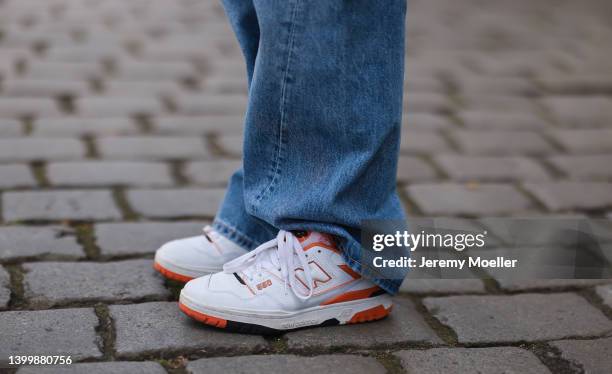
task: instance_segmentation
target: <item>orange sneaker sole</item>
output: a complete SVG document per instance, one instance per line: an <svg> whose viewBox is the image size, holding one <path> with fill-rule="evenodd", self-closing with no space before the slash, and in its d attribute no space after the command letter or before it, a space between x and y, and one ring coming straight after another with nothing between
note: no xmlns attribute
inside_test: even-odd
<svg viewBox="0 0 612 374"><path fill-rule="evenodd" d="M211 316L194 310L179 302L179 306L180 310L190 317L196 320L205 324L220 328L225 328L227 325L227 320Z"/></svg>
<svg viewBox="0 0 612 374"><path fill-rule="evenodd" d="M263 326L252 324L231 321L199 312L194 310L179 302L179 309L188 316L199 322L211 326L241 333L267 334L281 334L291 330L278 330ZM382 305L377 306L357 313L345 324L350 324L363 323L382 319L386 317L390 314L392 307L386 308ZM304 326L305 327L312 327L330 325L326 323L320 325ZM334 319L336 322L338 325L338 321Z"/></svg>
<svg viewBox="0 0 612 374"><path fill-rule="evenodd" d="M392 306L387 309L382 305L377 306L354 314L352 318L346 324L351 324L368 322L382 319L388 316L391 312Z"/></svg>
<svg viewBox="0 0 612 374"><path fill-rule="evenodd" d="M158 271L160 273L166 278L172 280L186 283L194 278L187 276L176 273L169 270L165 268L158 263L154 261L154 269Z"/></svg>

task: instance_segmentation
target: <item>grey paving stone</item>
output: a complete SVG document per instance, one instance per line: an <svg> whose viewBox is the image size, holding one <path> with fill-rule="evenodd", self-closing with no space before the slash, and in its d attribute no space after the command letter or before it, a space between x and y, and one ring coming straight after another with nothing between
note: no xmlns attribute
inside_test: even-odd
<svg viewBox="0 0 612 374"><path fill-rule="evenodd" d="M77 136L90 135L94 136L103 135L133 135L137 133L138 129L130 118L126 117L91 118L69 117L64 117L60 118L41 118L34 121L32 133L33 136Z"/></svg>
<svg viewBox="0 0 612 374"><path fill-rule="evenodd" d="M11 293L10 286L10 277L8 272L4 268L0 267L0 310L1 310L7 307L10 300Z"/></svg>
<svg viewBox="0 0 612 374"><path fill-rule="evenodd" d="M584 373L593 373L603 374L612 372L612 338L603 338L605 339L583 340L572 340L556 341L549 344L561 351L561 357L573 363L578 367L581 367Z"/></svg>
<svg viewBox="0 0 612 374"><path fill-rule="evenodd" d="M434 168L420 158L408 156L400 156L398 164L397 179L399 182L422 181L435 179L437 175Z"/></svg>
<svg viewBox="0 0 612 374"><path fill-rule="evenodd" d="M41 161L81 159L85 157L85 153L84 143L76 139L66 138L31 138L22 137L18 138L0 138L0 161Z"/></svg>
<svg viewBox="0 0 612 374"><path fill-rule="evenodd" d="M63 80L70 79L68 80L89 79L98 78L102 76L102 68L98 63L60 62L36 60L29 64L25 76L29 78L46 80L49 79Z"/></svg>
<svg viewBox="0 0 612 374"><path fill-rule="evenodd" d="M307 350L320 350L325 351L339 347L352 347L365 348L377 346L392 346L396 344L405 343L440 344L441 340L427 324L423 318L416 310L413 304L409 299L401 297L395 297L392 314L384 320L369 324L358 324L350 326L339 326L295 331L286 334L287 342L290 349Z"/></svg>
<svg viewBox="0 0 612 374"><path fill-rule="evenodd" d="M562 171L566 175L571 178L576 180L593 179L612 179L612 154L604 154L600 155L561 155L549 157L549 160L554 166Z"/></svg>
<svg viewBox="0 0 612 374"><path fill-rule="evenodd" d="M246 80L242 77L221 77L217 76L206 80L204 84L204 91L216 94L241 94L245 95L248 94L248 88Z"/></svg>
<svg viewBox="0 0 612 374"><path fill-rule="evenodd" d="M20 368L17 372L19 374L77 374L81 373L98 374L106 374L110 373L119 374L166 374L165 370L158 362L118 362L113 362L80 363L76 364L51 367L47 366L29 366Z"/></svg>
<svg viewBox="0 0 612 374"><path fill-rule="evenodd" d="M227 134L242 134L244 120L242 115L206 115L204 116L156 116L153 120L155 133L166 134L189 135L200 135L212 133Z"/></svg>
<svg viewBox="0 0 612 374"><path fill-rule="evenodd" d="M458 113L458 116L465 127L472 130L539 130L550 127L545 121L533 113L527 112L510 112L479 110L463 110Z"/></svg>
<svg viewBox="0 0 612 374"><path fill-rule="evenodd" d="M551 136L567 150L572 153L599 153L612 152L612 129L581 129L579 130L555 130L550 132Z"/></svg>
<svg viewBox="0 0 612 374"><path fill-rule="evenodd" d="M55 102L49 98L28 98L4 97L0 99L0 118L10 118L17 119L27 117L37 117L41 116L48 117L56 117L61 115L61 112Z"/></svg>
<svg viewBox="0 0 612 374"><path fill-rule="evenodd" d="M497 95L501 95L533 96L537 93L537 89L532 81L523 77L515 77L501 76L501 77L477 75L471 76L466 75L460 77L455 83L460 92L469 95L478 94Z"/></svg>
<svg viewBox="0 0 612 374"><path fill-rule="evenodd" d="M64 309L37 311L7 311L0 313L0 328L3 344L0 344L0 356L4 361L11 355L70 355L75 360L90 358L101 358L102 354L99 349L100 339L97 335L95 329L99 322L94 310L89 308L78 308L76 309Z"/></svg>
<svg viewBox="0 0 612 374"><path fill-rule="evenodd" d="M504 214L529 210L532 205L529 200L511 185L501 184L490 184L468 185L448 183L440 184L421 184L408 186L407 191L412 199L425 214L432 215L448 214L453 215L465 214L470 215L483 215Z"/></svg>
<svg viewBox="0 0 612 374"><path fill-rule="evenodd" d="M425 350L406 350L395 353L400 359L403 366L409 373L420 374L467 373L475 370L480 374L513 373L551 373L531 352L515 347L491 347L489 348L437 348Z"/></svg>
<svg viewBox="0 0 612 374"><path fill-rule="evenodd" d="M166 99L168 99L179 94L183 89L177 81L168 80L154 81L136 81L114 80L108 80L104 82L104 94L108 96L152 96L152 95Z"/></svg>
<svg viewBox="0 0 612 374"><path fill-rule="evenodd" d="M242 165L242 161L238 160L216 160L212 161L189 162L185 167L184 173L188 180L198 184L214 186L225 186L231 177Z"/></svg>
<svg viewBox="0 0 612 374"><path fill-rule="evenodd" d="M444 152L449 150L449 145L443 138L441 135L435 132L413 131L402 131L400 147L401 152L426 154L433 153Z"/></svg>
<svg viewBox="0 0 612 374"><path fill-rule="evenodd" d="M495 279L501 289L512 292L521 291L559 290L582 288L611 282L607 279L572 279L582 277L596 277L595 272L586 273L586 269L576 269L570 266L564 267L553 267L555 259L573 259L578 255L575 247L564 247L560 244L549 243L547 247L526 246L514 248L472 249L466 250L465 254L472 258L480 258L486 260L494 260L498 258L511 259L517 259L519 264L514 268L483 267L481 270ZM575 260L579 266L581 259L589 258L586 253ZM590 261L596 261L595 257Z"/></svg>
<svg viewBox="0 0 612 374"><path fill-rule="evenodd" d="M238 157L242 154L243 140L243 136L229 135L223 135L216 138L216 142L221 150L227 154L232 157Z"/></svg>
<svg viewBox="0 0 612 374"><path fill-rule="evenodd" d="M501 278L495 278L501 288L508 291L529 291L555 289L578 288L585 288L587 287L610 282L609 280L603 279L517 279Z"/></svg>
<svg viewBox="0 0 612 374"><path fill-rule="evenodd" d="M596 292L603 302L606 305L610 308L612 308L612 285L604 285L596 287Z"/></svg>
<svg viewBox="0 0 612 374"><path fill-rule="evenodd" d="M558 211L576 209L602 209L612 205L612 183L600 182L582 182L560 181L562 182L538 183L526 183L525 188L537 197L550 211Z"/></svg>
<svg viewBox="0 0 612 374"><path fill-rule="evenodd" d="M599 74L603 73L607 78L611 70L610 69L609 62L605 57L608 51L601 51L593 50L593 48L587 48L588 51L584 57L584 59L578 59L574 60L571 66L576 75L583 74ZM601 83L607 83L605 81Z"/></svg>
<svg viewBox="0 0 612 374"><path fill-rule="evenodd" d="M551 113L555 121L563 126L582 128L611 126L610 119L612 116L612 101L608 97L600 96L576 96L556 96L544 98L543 103Z"/></svg>
<svg viewBox="0 0 612 374"><path fill-rule="evenodd" d="M308 357L289 355L266 355L235 357L208 358L189 362L187 366L187 371L192 374L217 373L223 372L240 373L283 373L290 372L294 374L310 374L314 372L347 373L386 373L385 368L373 358L355 355L339 354Z"/></svg>
<svg viewBox="0 0 612 374"><path fill-rule="evenodd" d="M589 71L572 74L548 74L537 78L538 83L548 92L561 95L572 95L567 100L578 99L577 103L582 104L582 99L591 99L590 95L604 95L612 91L612 79L610 79L608 74L604 74L596 72ZM558 96L561 98L564 96Z"/></svg>
<svg viewBox="0 0 612 374"><path fill-rule="evenodd" d="M582 233L587 234L600 243L607 243L612 241L612 228L607 220L596 220L588 219L581 214L555 214L537 215L530 217L516 217L512 218L486 217L479 220L486 227L488 231L503 242L502 247L512 247L535 246L544 247L571 246L584 241Z"/></svg>
<svg viewBox="0 0 612 374"><path fill-rule="evenodd" d="M111 302L131 300L158 299L166 299L170 294L163 284L163 279L153 270L153 260L129 260L125 261L103 263L85 262L47 262L27 263L23 265L25 271L24 282L24 296L30 304L38 308L47 308L55 305L76 302L92 302L96 301Z"/></svg>
<svg viewBox="0 0 612 374"><path fill-rule="evenodd" d="M584 299L572 293L558 293L556 294L524 294L508 296L454 296L424 299L424 303L428 310L441 322L454 330L460 343L499 343L558 339L577 336L589 336L609 333L612 329L612 323L598 310L593 307Z"/></svg>
<svg viewBox="0 0 612 374"><path fill-rule="evenodd" d="M18 137L23 135L23 127L20 121L13 119L0 119L0 137Z"/></svg>
<svg viewBox="0 0 612 374"><path fill-rule="evenodd" d="M102 255L107 256L115 256L139 254L148 254L153 253L162 245L171 240L198 235L202 234L202 230L206 223L202 222L186 221L188 222L144 222L132 223L128 222L114 223L103 223L95 225L95 233L97 246L99 247Z"/></svg>
<svg viewBox="0 0 612 374"><path fill-rule="evenodd" d="M245 95L190 94L183 93L175 98L175 104L177 108L177 113L185 115L210 115L243 114L246 108L247 102L247 96Z"/></svg>
<svg viewBox="0 0 612 374"><path fill-rule="evenodd" d="M118 185L127 186L168 186L174 183L173 179L170 173L169 165L159 162L102 161L85 161L83 162L65 162L51 163L47 165L47 177L51 184L57 186L114 186Z"/></svg>
<svg viewBox="0 0 612 374"><path fill-rule="evenodd" d="M182 313L175 302L152 302L129 305L110 305L110 313L115 323L116 333L116 349L118 357L131 357L143 354L161 352L194 351L198 350L213 353L220 353L231 352L235 354L257 352L267 346L263 337L252 335L232 334L203 325L191 319Z"/></svg>
<svg viewBox="0 0 612 374"><path fill-rule="evenodd" d="M207 158L209 154L205 147L203 139L191 137L151 136L132 136L128 137L101 137L96 140L100 153L103 158L114 159L151 159L155 160L172 159L200 159Z"/></svg>
<svg viewBox="0 0 612 374"><path fill-rule="evenodd" d="M224 195L224 189L206 189L186 188L184 189L140 189L128 190L127 195L128 201L135 211L147 217L154 218L187 217L187 216L200 217L213 217Z"/></svg>
<svg viewBox="0 0 612 374"><path fill-rule="evenodd" d="M485 288L483 282L479 279L437 279L411 278L410 275L402 283L400 287L400 292L415 294L442 294L465 293L485 293Z"/></svg>
<svg viewBox="0 0 612 374"><path fill-rule="evenodd" d="M196 49L193 48L193 42L184 38L178 38L169 34L170 38L162 42L153 44L148 44L142 53L142 57L148 59L156 61L169 61L186 60L191 61L197 66L207 66L206 62L214 62L217 60L210 60L206 50ZM214 28L226 26L225 22L217 22ZM209 24L215 20L207 19L205 23ZM210 3L200 3L204 6ZM209 10L207 14L213 14ZM160 26L162 25L156 24L155 26Z"/></svg>
<svg viewBox="0 0 612 374"><path fill-rule="evenodd" d="M95 97L81 97L75 101L75 105L77 113L82 116L98 117L105 116L127 116L150 115L156 115L162 113L163 109L160 102L157 98L149 96L142 96L138 97L130 96L117 96Z"/></svg>
<svg viewBox="0 0 612 374"><path fill-rule="evenodd" d="M522 156L508 156L504 157L488 156L467 156L447 154L445 155L436 156L434 160L438 163L444 172L450 176L453 180L464 181L480 180L481 181L510 181L533 180L549 180L550 176L542 166L533 160Z"/></svg>
<svg viewBox="0 0 612 374"><path fill-rule="evenodd" d="M3 84L3 93L8 96L19 97L52 97L71 96L86 95L90 91L88 82L83 80L64 80L16 79L7 79Z"/></svg>
<svg viewBox="0 0 612 374"><path fill-rule="evenodd" d="M436 114L426 113L409 113L411 114L404 115L402 121L404 127L402 131L411 131L415 130L432 131L452 128L456 126L448 117Z"/></svg>
<svg viewBox="0 0 612 374"><path fill-rule="evenodd" d="M408 91L424 92L435 93L443 93L447 91L446 86L440 79L434 77L413 75L414 76L405 76L404 85L404 89Z"/></svg>
<svg viewBox="0 0 612 374"><path fill-rule="evenodd" d="M121 80L147 81L166 80L177 80L195 79L198 75L197 71L194 66L186 61L134 61L125 61L120 63L117 69L117 78Z"/></svg>
<svg viewBox="0 0 612 374"><path fill-rule="evenodd" d="M0 165L0 188L32 187L36 185L36 182L30 170L27 165L19 164L10 164L8 165Z"/></svg>
<svg viewBox="0 0 612 374"><path fill-rule="evenodd" d="M71 228L58 226L0 226L0 260L4 260L27 259L37 257L71 259L76 259L83 258L85 255L78 243Z"/></svg>
<svg viewBox="0 0 612 374"><path fill-rule="evenodd" d="M451 132L451 136L458 145L461 150L469 154L486 155L506 155L529 154L544 154L553 152L553 148L539 133L530 131L491 131L469 130L457 130Z"/></svg>
<svg viewBox="0 0 612 374"><path fill-rule="evenodd" d="M121 212L115 207L111 192L106 190L49 190L47 191L15 192L7 192L2 195L3 218L8 221L31 220L57 220L68 219L79 220L102 219L121 219Z"/></svg>
<svg viewBox="0 0 612 374"><path fill-rule="evenodd" d="M88 63L95 62L101 62L111 60L124 53L119 45L113 44L112 45L106 44L95 45L93 44L82 44L78 45L72 45L56 46L52 48L47 52L46 56L50 61L73 62L84 62Z"/></svg>
<svg viewBox="0 0 612 374"><path fill-rule="evenodd" d="M501 94L497 95L487 95L484 93L479 94L466 93L460 97L465 108L471 110L488 110L514 112L537 112L537 106L534 100L529 98L511 95L505 95Z"/></svg>
<svg viewBox="0 0 612 374"><path fill-rule="evenodd" d="M536 75L543 70L549 71L562 64L568 57L557 51L551 52L547 51L535 54L530 51L521 52L517 50L510 53L488 54L480 54L475 57L475 64L478 66L478 70L484 73L495 75L524 76Z"/></svg>
<svg viewBox="0 0 612 374"><path fill-rule="evenodd" d="M416 92L412 91L407 91L404 95L404 103L403 107L405 112L412 113L438 113L443 114L451 112L453 108L452 104L447 95L439 93Z"/></svg>

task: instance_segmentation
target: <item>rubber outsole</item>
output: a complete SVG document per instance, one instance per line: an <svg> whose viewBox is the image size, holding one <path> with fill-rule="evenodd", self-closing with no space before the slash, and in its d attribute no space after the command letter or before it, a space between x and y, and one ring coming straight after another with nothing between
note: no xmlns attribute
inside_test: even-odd
<svg viewBox="0 0 612 374"><path fill-rule="evenodd" d="M155 261L153 267L166 278L172 280L185 283L193 279L195 278L179 274L171 271L165 268Z"/></svg>
<svg viewBox="0 0 612 374"><path fill-rule="evenodd" d="M268 335L280 335L287 332L298 330L306 328L339 325L341 322L334 318L327 320L320 324L305 326L293 329L283 330L276 329L260 325L240 322L228 320L216 317L196 311L179 302L179 306L180 310L190 317L201 323L228 331L247 334ZM388 316L393 307L385 308L382 304L375 307L359 312L352 316L350 320L346 321L346 324L352 324L369 322L382 319Z"/></svg>

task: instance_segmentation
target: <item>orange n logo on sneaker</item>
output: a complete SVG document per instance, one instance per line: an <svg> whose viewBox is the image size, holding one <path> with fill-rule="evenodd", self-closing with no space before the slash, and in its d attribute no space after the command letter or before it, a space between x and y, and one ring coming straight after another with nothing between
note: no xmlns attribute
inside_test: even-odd
<svg viewBox="0 0 612 374"><path fill-rule="evenodd" d="M319 265L315 261L311 261L309 264L314 284L314 288L317 288L321 283L325 283L332 279L330 275ZM304 275L303 276L304 270L301 268L297 268L295 271L295 275L298 280L308 289Z"/></svg>

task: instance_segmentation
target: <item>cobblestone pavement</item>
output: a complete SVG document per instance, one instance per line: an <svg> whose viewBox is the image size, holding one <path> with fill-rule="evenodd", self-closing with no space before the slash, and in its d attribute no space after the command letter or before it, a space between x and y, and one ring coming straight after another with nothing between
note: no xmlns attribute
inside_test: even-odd
<svg viewBox="0 0 612 374"><path fill-rule="evenodd" d="M196 234L213 217L229 174L240 164L241 116L246 102L245 76L239 51L219 4L210 0L0 0L0 357L28 353L67 353L80 363L71 367L74 372L142 373L244 371L313 373L320 371L442 373L465 371L539 373L612 373L612 286L604 281L411 281L404 284L392 317L379 323L292 332L278 338L229 334L201 326L181 315L176 306L178 285L166 282L151 269L153 250L169 239ZM409 0L405 125L399 174L401 197L412 215L484 216L581 214L597 218L612 217L612 9L609 0L560 1ZM23 368L18 373L39 372L34 368ZM64 367L43 372L70 372Z"/></svg>

